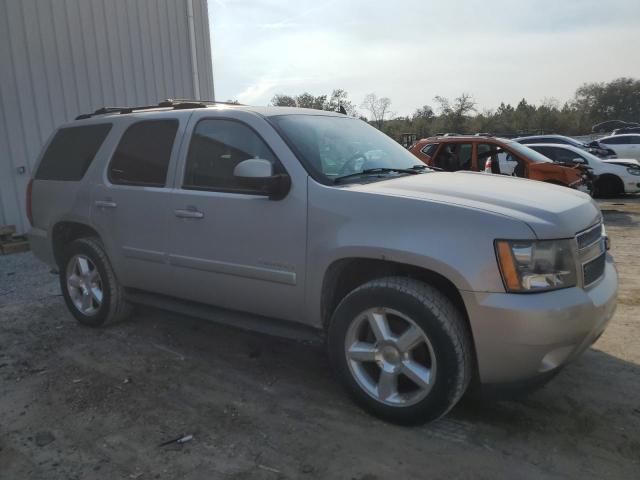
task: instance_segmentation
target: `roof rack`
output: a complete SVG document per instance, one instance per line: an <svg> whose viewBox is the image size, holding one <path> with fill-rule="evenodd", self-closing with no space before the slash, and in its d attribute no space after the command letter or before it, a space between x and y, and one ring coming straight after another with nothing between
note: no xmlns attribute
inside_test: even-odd
<svg viewBox="0 0 640 480"><path fill-rule="evenodd" d="M167 99L154 105L127 107L103 107L94 111L93 113L82 114L77 116L75 120L87 119L97 115L114 114L129 114L138 111L162 108L184 109L201 108L205 108L210 105L214 105L218 104L225 105L241 105L236 103L226 102L220 102L208 100L180 99Z"/></svg>

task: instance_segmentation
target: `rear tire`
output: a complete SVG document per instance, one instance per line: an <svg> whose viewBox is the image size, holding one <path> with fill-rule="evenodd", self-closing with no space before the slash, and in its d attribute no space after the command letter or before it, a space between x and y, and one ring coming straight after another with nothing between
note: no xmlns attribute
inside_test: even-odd
<svg viewBox="0 0 640 480"><path fill-rule="evenodd" d="M130 304L124 300L123 289L117 279L100 240L94 236L75 240L65 249L59 271L60 286L67 306L78 322L86 326L95 327L124 320L130 314L132 309Z"/></svg>
<svg viewBox="0 0 640 480"><path fill-rule="evenodd" d="M357 403L370 413L387 421L400 424L419 424L434 420L446 414L462 397L471 379L473 360L471 338L462 314L446 296L430 285L406 277L388 277L371 281L355 289L342 300L332 316L328 337L329 356L333 367L342 384Z"/></svg>

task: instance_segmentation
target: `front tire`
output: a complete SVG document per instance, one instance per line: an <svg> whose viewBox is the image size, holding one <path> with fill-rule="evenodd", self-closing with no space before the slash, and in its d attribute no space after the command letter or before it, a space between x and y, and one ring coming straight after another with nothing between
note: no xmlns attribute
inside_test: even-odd
<svg viewBox="0 0 640 480"><path fill-rule="evenodd" d="M620 178L613 175L605 175L598 180L596 184L595 191L595 196L602 197L609 197L622 194L624 193L624 184Z"/></svg>
<svg viewBox="0 0 640 480"><path fill-rule="evenodd" d="M94 237L75 239L65 250L59 271L60 286L68 308L80 324L92 327L96 327L123 320L131 313L131 306L124 299L123 290L117 279L100 240Z"/></svg>
<svg viewBox="0 0 640 480"><path fill-rule="evenodd" d="M462 397L471 379L473 359L470 335L461 313L447 297L430 285L406 277L388 277L371 281L355 289L342 300L333 314L328 335L328 344L330 360L341 382L357 403L369 412L387 421L402 424L418 424L434 420L446 414Z"/></svg>

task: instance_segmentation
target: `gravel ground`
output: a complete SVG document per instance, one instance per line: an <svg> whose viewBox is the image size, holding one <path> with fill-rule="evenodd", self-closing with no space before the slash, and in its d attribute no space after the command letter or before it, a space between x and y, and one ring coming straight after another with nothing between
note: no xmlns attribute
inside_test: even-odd
<svg viewBox="0 0 640 480"><path fill-rule="evenodd" d="M129 322L98 330L79 327L65 308L55 276L28 253L0 257L0 479L126 479L187 478L274 479L289 478L373 480L391 478L537 478L640 478L640 327L638 321L640 298L640 198L625 198L601 203L622 280L616 317L600 340L545 388L520 401L466 399L445 418L429 426L408 428L389 425L372 418L353 405L332 379L323 351L317 347L263 336L163 312L146 309L138 311ZM194 438L183 445L159 446L162 442L187 434Z"/></svg>

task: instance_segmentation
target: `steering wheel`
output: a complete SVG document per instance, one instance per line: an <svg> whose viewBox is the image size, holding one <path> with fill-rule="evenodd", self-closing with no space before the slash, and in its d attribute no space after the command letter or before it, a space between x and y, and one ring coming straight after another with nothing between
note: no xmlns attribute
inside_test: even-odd
<svg viewBox="0 0 640 480"><path fill-rule="evenodd" d="M363 154L358 152L347 159L347 160L343 165L340 171L340 175L344 175L358 172L361 170L365 169L367 161L366 156ZM361 169L354 168L356 161L360 159L364 161Z"/></svg>

